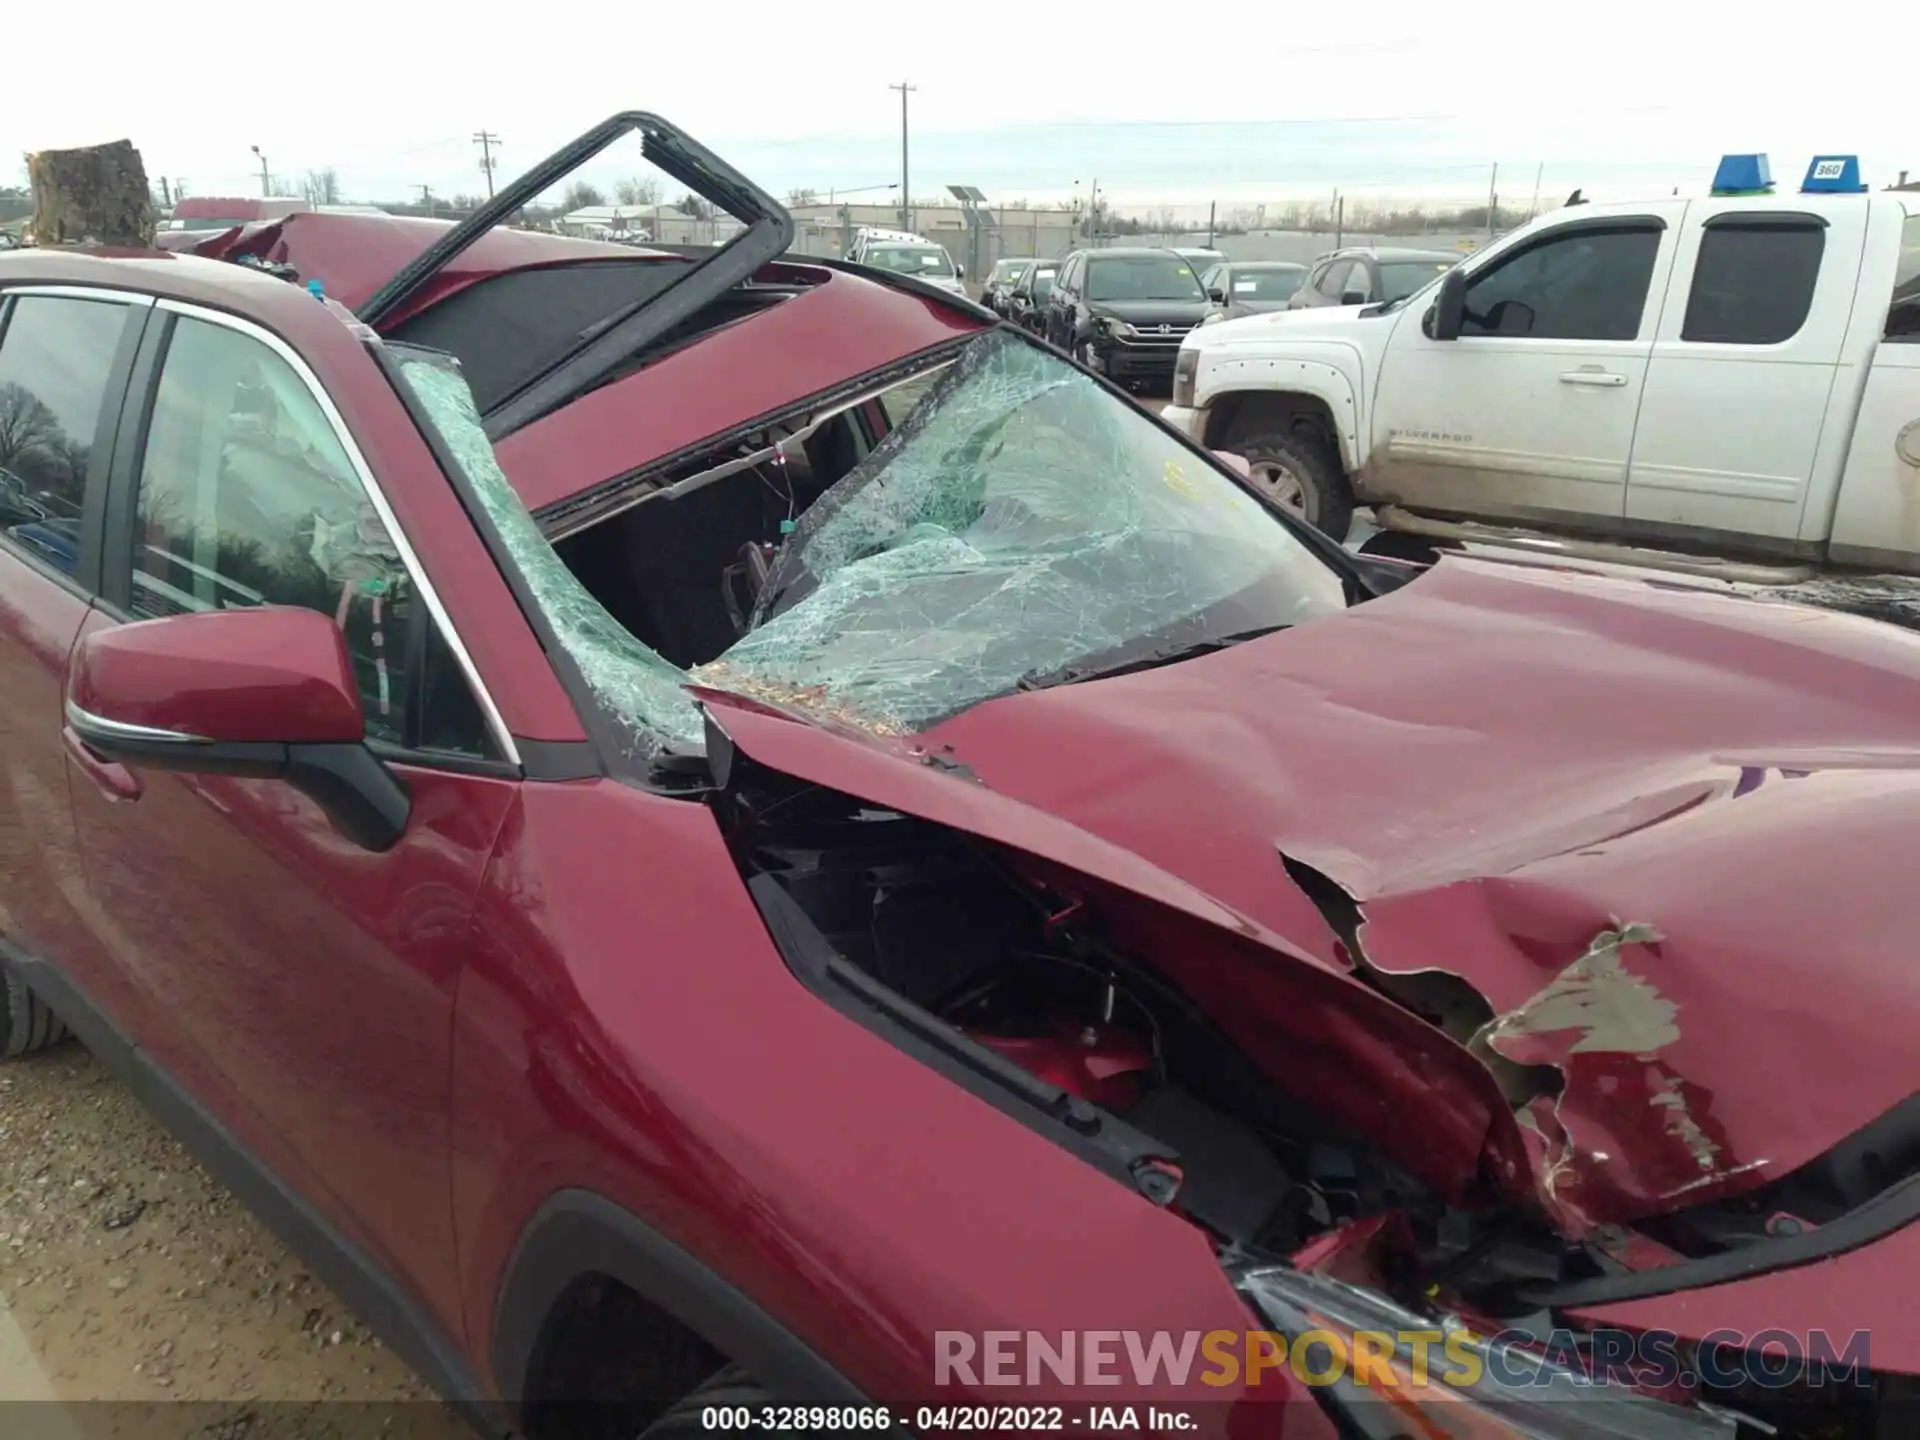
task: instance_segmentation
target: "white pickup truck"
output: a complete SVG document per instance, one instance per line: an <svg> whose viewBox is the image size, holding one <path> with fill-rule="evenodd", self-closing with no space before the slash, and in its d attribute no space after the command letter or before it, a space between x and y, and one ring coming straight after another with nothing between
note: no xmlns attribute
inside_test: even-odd
<svg viewBox="0 0 1920 1440"><path fill-rule="evenodd" d="M1802 193L1670 198L1642 204L1571 204L1506 235L1401 303L1272 313L1198 328L1181 348L1169 421L1209 447L1242 455L1271 496L1343 540L1356 504L1374 505L1378 525L1432 542L1505 544L1711 575L1738 583L1791 584L1833 570L1920 573L1920 192L1818 193L1831 161L1816 162Z"/></svg>

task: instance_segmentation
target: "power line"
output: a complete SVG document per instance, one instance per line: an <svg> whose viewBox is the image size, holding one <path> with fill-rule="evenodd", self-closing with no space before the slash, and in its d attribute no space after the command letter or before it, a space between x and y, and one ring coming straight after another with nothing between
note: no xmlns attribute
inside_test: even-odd
<svg viewBox="0 0 1920 1440"><path fill-rule="evenodd" d="M472 142L481 146L483 153L481 168L486 175L488 195L490 199L494 197L494 176L495 162L492 152L492 147L501 143L500 137L494 133L484 129L472 135Z"/></svg>

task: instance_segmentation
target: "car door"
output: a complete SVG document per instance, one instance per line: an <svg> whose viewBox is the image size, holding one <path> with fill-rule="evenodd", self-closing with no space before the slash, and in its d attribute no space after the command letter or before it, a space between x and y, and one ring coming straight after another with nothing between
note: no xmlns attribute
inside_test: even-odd
<svg viewBox="0 0 1920 1440"><path fill-rule="evenodd" d="M1457 514L1550 521L1613 530L1622 524L1635 420L1685 201L1649 207L1646 211L1564 223L1494 253L1466 277L1466 320L1457 340L1428 339L1420 311L1401 311L1380 366L1364 489L1376 498Z"/></svg>
<svg viewBox="0 0 1920 1440"><path fill-rule="evenodd" d="M194 1099L246 1143L270 1144L276 1178L315 1207L379 1270L398 1280L456 1335L462 1322L449 1205L449 1074L453 1001L468 941L470 906L515 787L506 739L489 728L429 607L422 577L354 438L304 362L283 341L227 315L163 302L143 343L116 446L106 516L101 602L87 630L185 612L269 604L317 608L341 625L361 688L369 742L411 794L409 827L392 849L377 855L348 842L304 793L276 780L95 767L72 773L75 818L96 909L130 941L122 963L171 1024L143 1041L163 1070L214 1072Z"/></svg>
<svg viewBox="0 0 1920 1440"><path fill-rule="evenodd" d="M1064 349L1071 346L1073 318L1078 306L1075 292L1084 263L1083 256L1076 254L1069 257L1057 278L1048 298L1047 325L1047 337L1050 342Z"/></svg>
<svg viewBox="0 0 1920 1440"><path fill-rule="evenodd" d="M1631 456L1625 511L1634 528L1678 535L1720 530L1787 542L1824 539L1831 502L1809 515L1809 496L1834 493L1847 451L1843 427L1823 426L1835 386L1859 277L1868 207L1850 199L1838 202L1803 198L1757 214L1751 203L1721 199L1695 202L1679 246L1666 302L1654 340Z"/></svg>
<svg viewBox="0 0 1920 1440"><path fill-rule="evenodd" d="M1351 256L1328 260L1292 299L1293 308L1308 308L1338 304L1342 289L1355 263Z"/></svg>
<svg viewBox="0 0 1920 1440"><path fill-rule="evenodd" d="M151 1018L126 986L95 921L74 826L63 738L62 700L68 659L84 625L98 580L99 527L112 439L128 374L151 305L145 298L22 285L0 293L0 468L8 482L0 510L0 943L16 963L42 961L85 990L118 1025L136 1031Z"/></svg>

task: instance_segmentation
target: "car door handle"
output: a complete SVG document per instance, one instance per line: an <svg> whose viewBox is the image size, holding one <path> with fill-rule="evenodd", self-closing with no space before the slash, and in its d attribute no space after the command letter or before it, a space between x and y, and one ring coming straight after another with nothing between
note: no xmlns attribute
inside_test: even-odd
<svg viewBox="0 0 1920 1440"><path fill-rule="evenodd" d="M1611 388L1624 387L1628 382L1626 375L1613 372L1608 372L1595 368L1583 368L1561 373L1559 377L1561 383Z"/></svg>
<svg viewBox="0 0 1920 1440"><path fill-rule="evenodd" d="M143 792L140 780L132 771L119 763L106 760L90 749L71 726L63 726L62 741L68 754L106 796L115 803L137 801Z"/></svg>

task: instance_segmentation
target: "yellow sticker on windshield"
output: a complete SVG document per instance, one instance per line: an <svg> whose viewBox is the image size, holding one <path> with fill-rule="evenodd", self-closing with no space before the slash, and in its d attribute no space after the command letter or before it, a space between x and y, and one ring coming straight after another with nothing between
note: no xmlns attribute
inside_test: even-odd
<svg viewBox="0 0 1920 1440"><path fill-rule="evenodd" d="M1201 492L1185 474L1179 462L1170 458L1165 463L1163 474L1163 482L1172 490L1190 500L1200 498Z"/></svg>

